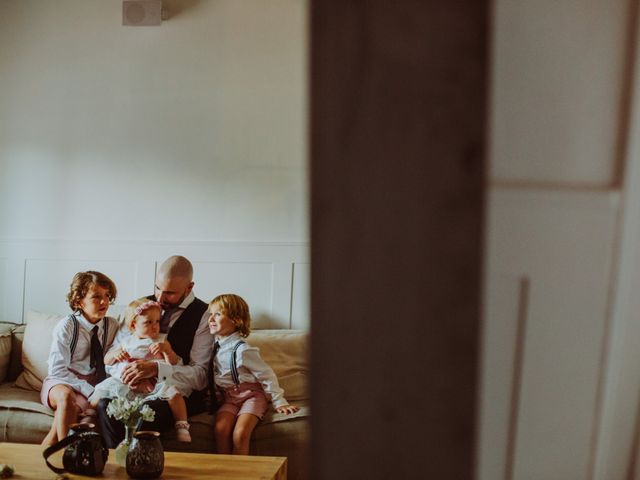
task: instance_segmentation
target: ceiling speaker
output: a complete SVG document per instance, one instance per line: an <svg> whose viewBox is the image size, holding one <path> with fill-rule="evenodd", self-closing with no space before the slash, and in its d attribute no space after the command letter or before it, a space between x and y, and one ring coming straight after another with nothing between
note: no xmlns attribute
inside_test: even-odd
<svg viewBox="0 0 640 480"><path fill-rule="evenodd" d="M160 25L162 20L162 0L124 0L123 3L122 13L123 17L123 25L132 26L153 26Z"/></svg>

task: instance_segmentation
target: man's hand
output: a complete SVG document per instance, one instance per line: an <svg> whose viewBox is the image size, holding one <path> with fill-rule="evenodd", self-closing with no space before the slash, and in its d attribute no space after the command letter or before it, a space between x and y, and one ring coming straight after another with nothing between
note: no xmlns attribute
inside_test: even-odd
<svg viewBox="0 0 640 480"><path fill-rule="evenodd" d="M135 387L137 383L144 379L156 378L158 374L158 367L156 362L139 360L131 363L124 368L122 376L122 381L129 386L135 391Z"/></svg>

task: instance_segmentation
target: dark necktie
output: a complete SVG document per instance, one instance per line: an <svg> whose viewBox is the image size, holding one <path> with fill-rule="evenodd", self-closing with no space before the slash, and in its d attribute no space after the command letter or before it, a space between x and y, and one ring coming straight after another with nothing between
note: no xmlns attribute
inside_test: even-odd
<svg viewBox="0 0 640 480"><path fill-rule="evenodd" d="M98 336L98 327L97 325L92 329L91 338L90 365L93 369L95 366L96 378L96 383L103 381L106 377L106 373L105 369L103 349Z"/></svg>
<svg viewBox="0 0 640 480"><path fill-rule="evenodd" d="M161 333L167 333L169 330L169 325L172 315L179 309L177 308L169 308L165 309L161 318L160 325L160 329Z"/></svg>
<svg viewBox="0 0 640 480"><path fill-rule="evenodd" d="M215 413L218 405L216 393L216 388L214 376L214 368L215 358L220 346L218 341L214 342L214 347L211 359L209 363L208 376L209 385L210 405L210 413Z"/></svg>

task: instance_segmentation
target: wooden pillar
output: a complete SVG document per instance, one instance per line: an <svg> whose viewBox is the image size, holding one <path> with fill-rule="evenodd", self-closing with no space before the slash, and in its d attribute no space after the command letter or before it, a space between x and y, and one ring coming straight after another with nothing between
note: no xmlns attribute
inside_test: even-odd
<svg viewBox="0 0 640 480"><path fill-rule="evenodd" d="M401 0L325 0L310 2L312 33L311 73L312 405L311 479L472 479L476 412L483 225L486 119L488 2L484 0L437 1Z"/></svg>

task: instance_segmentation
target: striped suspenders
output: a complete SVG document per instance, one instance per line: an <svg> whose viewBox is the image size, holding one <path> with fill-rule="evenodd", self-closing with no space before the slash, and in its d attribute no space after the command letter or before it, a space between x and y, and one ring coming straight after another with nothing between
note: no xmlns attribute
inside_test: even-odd
<svg viewBox="0 0 640 480"><path fill-rule="evenodd" d="M72 359L77 345L79 333L79 328L80 324L74 314L68 315L72 320L73 329L71 342L70 347L70 362ZM106 346L108 338L108 332L109 322L105 320L103 323L103 339L102 343L103 347Z"/></svg>

